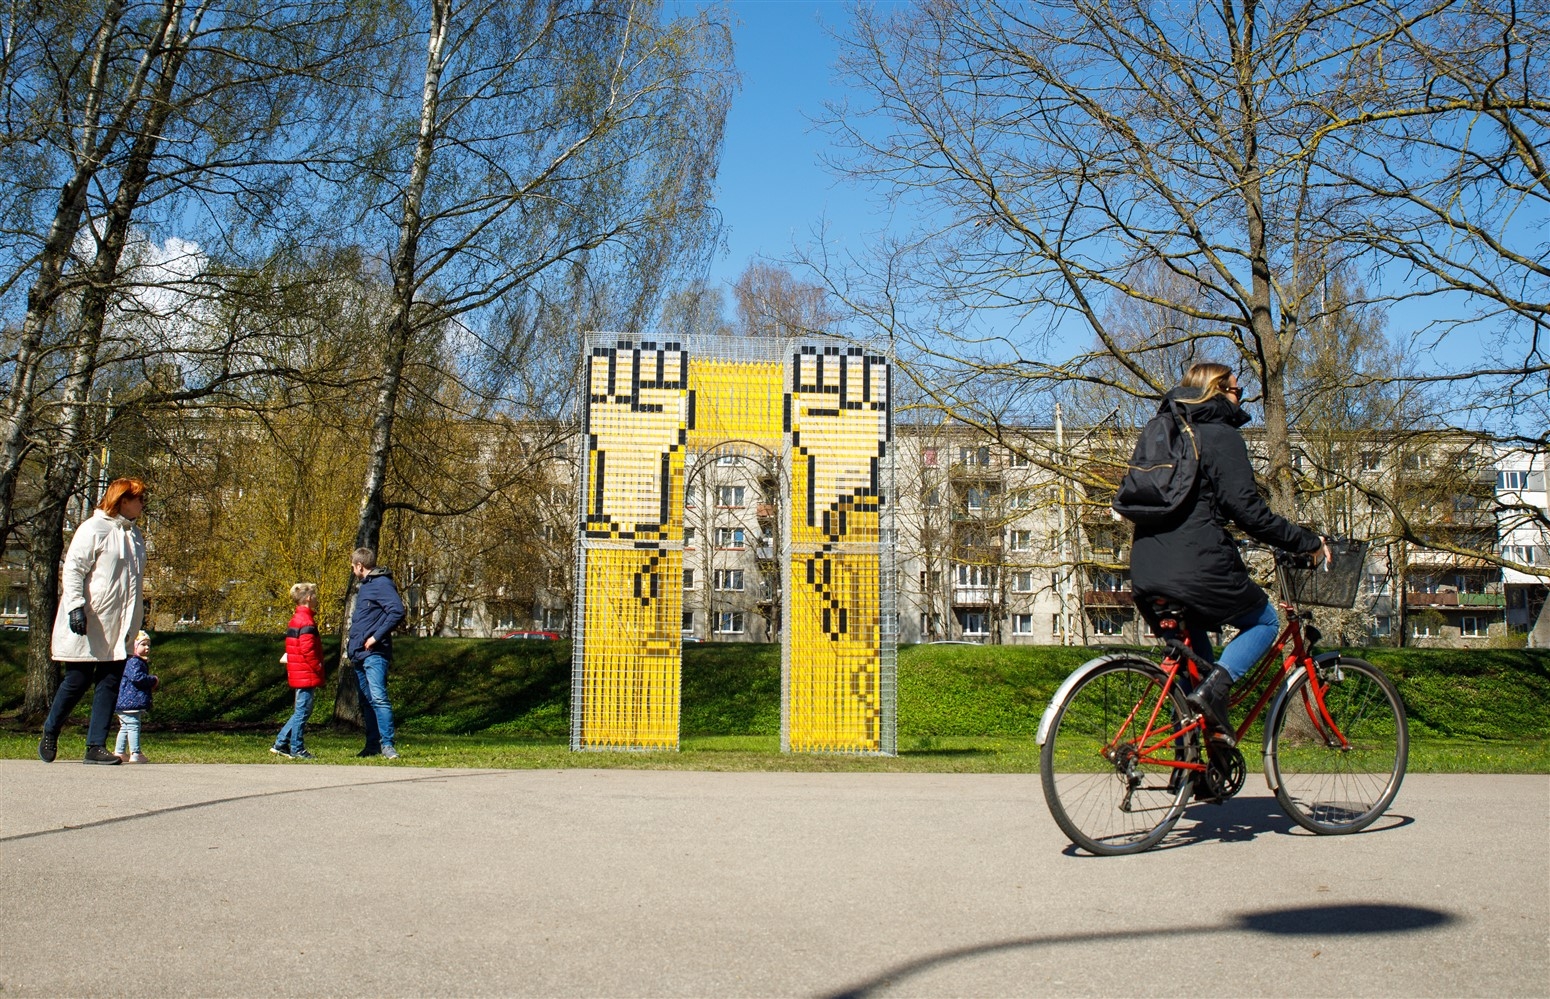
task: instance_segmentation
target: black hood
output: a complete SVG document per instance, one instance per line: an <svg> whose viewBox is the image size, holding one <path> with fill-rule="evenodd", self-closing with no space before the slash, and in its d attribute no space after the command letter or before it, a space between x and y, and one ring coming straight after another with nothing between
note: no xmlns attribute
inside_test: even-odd
<svg viewBox="0 0 1550 999"><path fill-rule="evenodd" d="M1240 428L1250 422L1252 417L1226 395L1218 395L1202 403L1185 402L1199 394L1199 390L1191 387L1179 386L1170 390L1159 407L1159 413L1167 410L1167 400L1173 400L1179 403L1187 419L1193 423L1222 423L1235 428Z"/></svg>

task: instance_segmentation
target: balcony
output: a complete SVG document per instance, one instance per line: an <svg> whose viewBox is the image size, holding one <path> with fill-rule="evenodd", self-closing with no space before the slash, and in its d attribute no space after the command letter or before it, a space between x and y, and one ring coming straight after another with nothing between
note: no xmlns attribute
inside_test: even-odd
<svg viewBox="0 0 1550 999"><path fill-rule="evenodd" d="M1088 590L1083 593L1083 606L1088 607L1130 607L1133 603L1133 593L1128 590L1115 591L1105 590Z"/></svg>
<svg viewBox="0 0 1550 999"><path fill-rule="evenodd" d="M1500 593L1483 593L1433 592L1407 591L1405 600L1406 608L1436 608L1440 609L1467 608L1504 609L1506 605L1505 595Z"/></svg>
<svg viewBox="0 0 1550 999"><path fill-rule="evenodd" d="M987 586L955 585L953 589L953 602L955 606L971 607L976 606L986 606L1000 603L998 587Z"/></svg>

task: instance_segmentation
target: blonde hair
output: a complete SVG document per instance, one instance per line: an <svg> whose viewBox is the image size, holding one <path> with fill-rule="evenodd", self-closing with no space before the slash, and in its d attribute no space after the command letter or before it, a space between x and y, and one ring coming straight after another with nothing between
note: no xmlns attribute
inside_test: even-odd
<svg viewBox="0 0 1550 999"><path fill-rule="evenodd" d="M139 630L136 636L134 645L143 642L149 644L151 640L151 636L144 630Z"/></svg>
<svg viewBox="0 0 1550 999"><path fill-rule="evenodd" d="M1225 365L1212 362L1199 362L1189 368L1181 382L1181 387L1195 389L1201 392L1197 398L1179 400L1191 404L1200 404L1218 396L1228 395L1229 389L1229 382L1233 375L1232 369Z"/></svg>
<svg viewBox="0 0 1550 999"><path fill-rule="evenodd" d="M317 583L307 582L297 582L290 589L290 598L298 605L316 596L318 591Z"/></svg>

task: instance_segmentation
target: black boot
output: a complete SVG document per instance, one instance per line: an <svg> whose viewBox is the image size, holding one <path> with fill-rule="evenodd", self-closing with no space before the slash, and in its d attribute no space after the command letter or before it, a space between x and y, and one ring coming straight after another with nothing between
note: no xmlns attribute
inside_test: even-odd
<svg viewBox="0 0 1550 999"><path fill-rule="evenodd" d="M1228 693L1232 683L1231 677L1223 667L1217 666L1186 699L1188 704L1203 715L1217 731L1212 736L1230 746L1235 746L1235 739L1228 714Z"/></svg>

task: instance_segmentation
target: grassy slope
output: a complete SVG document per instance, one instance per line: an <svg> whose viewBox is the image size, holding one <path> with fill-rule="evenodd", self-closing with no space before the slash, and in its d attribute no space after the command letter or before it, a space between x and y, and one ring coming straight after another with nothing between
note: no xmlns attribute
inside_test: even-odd
<svg viewBox="0 0 1550 999"><path fill-rule="evenodd" d="M515 740L563 741L569 726L570 643L407 638L396 641L392 685L396 712L405 731L422 737L479 734ZM904 647L899 654L898 730L901 749L930 748L960 739L1031 740L1050 695L1069 671L1094 654L1091 650L1043 647L938 645ZM1536 742L1540 756L1550 735L1550 653L1534 650L1423 650L1365 649L1356 653L1382 666L1400 685L1416 740ZM159 730L266 729L279 726L289 711L291 699L278 658L283 644L276 635L165 634L157 639L152 666L163 679L151 724ZM777 646L709 644L687 647L684 658L682 731L685 742L752 738L760 747L779 734L780 652ZM22 698L25 635L0 632L0 715L15 715ZM332 677L313 716L316 731L330 720L335 684Z"/></svg>

